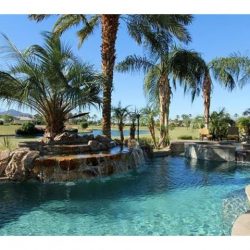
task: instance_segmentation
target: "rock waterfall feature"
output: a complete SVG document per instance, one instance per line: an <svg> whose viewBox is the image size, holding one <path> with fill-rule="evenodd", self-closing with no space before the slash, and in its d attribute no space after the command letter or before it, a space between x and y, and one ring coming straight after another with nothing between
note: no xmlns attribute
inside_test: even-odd
<svg viewBox="0 0 250 250"><path fill-rule="evenodd" d="M122 173L139 167L144 162L144 155L142 150L135 142L131 142L127 147L105 137L99 135L95 137L89 135L81 137L77 135L73 136L65 133L57 138L53 143L29 142L21 143L16 151L4 151L0 152L0 176L13 181L23 181L31 179L35 179L44 182L57 182L82 180L105 176L109 176L113 174Z"/></svg>

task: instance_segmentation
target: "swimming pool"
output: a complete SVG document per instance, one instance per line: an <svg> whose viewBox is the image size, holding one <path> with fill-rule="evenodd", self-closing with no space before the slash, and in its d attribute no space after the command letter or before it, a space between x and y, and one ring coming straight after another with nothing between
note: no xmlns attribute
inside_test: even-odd
<svg viewBox="0 0 250 250"><path fill-rule="evenodd" d="M139 170L128 173L124 175L82 183L46 184L32 183L20 184L10 183L0 184L0 235L230 235L232 224L238 215L244 212L249 208L244 191L244 186L250 183L250 168L246 165L237 165L230 163L220 163L204 161L194 161L179 157L166 157L146 161L145 165Z"/></svg>

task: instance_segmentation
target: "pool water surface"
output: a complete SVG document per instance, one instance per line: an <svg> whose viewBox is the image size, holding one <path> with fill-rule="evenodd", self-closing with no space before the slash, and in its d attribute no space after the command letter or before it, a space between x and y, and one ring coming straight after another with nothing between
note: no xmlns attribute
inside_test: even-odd
<svg viewBox="0 0 250 250"><path fill-rule="evenodd" d="M250 183L250 166L228 163L221 163L189 160L181 157L167 157L148 160L139 170L117 176L85 182L77 183L50 184L32 183L5 183L0 184L0 235L230 235L232 224L239 215L249 209L248 203L243 188Z"/></svg>

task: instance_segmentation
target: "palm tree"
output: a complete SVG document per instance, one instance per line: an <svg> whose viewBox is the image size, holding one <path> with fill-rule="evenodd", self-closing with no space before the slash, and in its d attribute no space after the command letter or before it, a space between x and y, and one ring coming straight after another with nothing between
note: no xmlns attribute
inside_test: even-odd
<svg viewBox="0 0 250 250"><path fill-rule="evenodd" d="M202 84L202 88L204 104L204 108L205 128L209 128L210 111L211 95L212 88L213 84L211 74L213 75L216 80L218 80L221 85L232 91L235 87L239 76L241 72L245 71L245 67L248 60L247 58L239 55L230 55L232 56L217 58L213 59L212 61L206 64L206 69L204 77L204 80ZM242 79L242 83L245 79Z"/></svg>
<svg viewBox="0 0 250 250"><path fill-rule="evenodd" d="M213 84L211 75L213 75L215 79L219 81L219 83L227 89L232 90L236 87L236 83L240 75L244 75L239 82L240 82L242 86L247 82L249 76L250 68L250 60L246 57L235 54L227 57L214 58L211 62L207 63L205 61L201 56L197 54L198 55L197 60L198 64L193 68L200 67L197 71L195 78L199 79L197 82L193 81L195 85L191 86L192 92L192 101L196 95L200 95L199 94L202 89L204 105L204 111L205 127L209 128L210 109L211 97L211 93ZM177 56L172 62L172 64L176 64L177 67L173 67L176 76L182 72L183 76L187 73L183 69L183 65L180 65L183 63L187 65L186 60L181 63L181 59ZM192 70L188 67L184 67L187 70ZM181 67L178 70L178 65Z"/></svg>
<svg viewBox="0 0 250 250"><path fill-rule="evenodd" d="M193 98L194 97L202 80L202 77L206 68L198 53L188 50L178 48L174 48L169 52L168 50L163 52L161 51L154 62L151 58L143 57L138 57L135 55L129 56L123 61L117 65L117 70L121 72L143 70L145 74L144 87L145 91L150 103L154 104L156 103L159 108L160 112L160 145L166 146L169 142L169 133L168 129L169 121L169 109L172 91L171 89L176 86L176 80L179 80L185 91L191 89Z"/></svg>
<svg viewBox="0 0 250 250"><path fill-rule="evenodd" d="M249 108L243 112L244 117L245 116L249 116L250 114L250 108ZM234 116L235 116L236 119L239 115L238 116L238 113L236 117L236 113Z"/></svg>
<svg viewBox="0 0 250 250"><path fill-rule="evenodd" d="M122 107L120 101L117 107L113 107L112 110L113 114L113 118L117 121L119 132L120 130L120 137L122 144L124 140L124 135L123 131L125 123L124 125L124 123L125 119L129 116L129 112L128 108L129 106L124 107L124 108Z"/></svg>
<svg viewBox="0 0 250 250"><path fill-rule="evenodd" d="M137 127L138 125L137 132L137 136L139 139L139 128L140 124L139 123L140 115L141 115L139 110L135 108L135 110L134 111L129 113L130 121L131 121L130 130L130 139L135 139L136 125L136 119L137 121Z"/></svg>
<svg viewBox="0 0 250 250"><path fill-rule="evenodd" d="M155 118L157 117L157 113L158 113L155 108L149 105L148 106L142 109L140 113L142 114L142 118L145 123L145 125L146 123L150 132L151 136L151 137L153 141L154 147L157 148L159 147L159 144L157 144L155 130Z"/></svg>
<svg viewBox="0 0 250 250"><path fill-rule="evenodd" d="M71 112L78 107L81 109L92 105L95 106L100 105L101 101L99 96L101 77L94 71L92 66L80 62L72 53L71 48L61 43L60 39L55 37L50 33L44 33L43 36L45 40L44 46L37 45L33 45L23 52L20 52L6 37L7 45L4 51L15 60L15 64L9 67L7 71L0 71L0 99L5 100L27 106L34 110L43 117L46 123L46 132L50 134L51 139L64 130L64 124Z"/></svg>
<svg viewBox="0 0 250 250"><path fill-rule="evenodd" d="M118 29L120 20L125 22L127 26L129 35L139 44L142 44L146 41L150 41L154 48L166 45L176 37L180 40L186 42L190 41L191 39L187 31L185 26L191 23L192 19L192 15L113 15L104 14L100 15L94 15L90 16L84 15L61 15L55 24L54 29L54 34L61 34L67 29L80 24L83 25L80 30L78 30L77 34L79 38L79 45L81 45L86 38L93 32L95 27L100 23L102 28L102 44L101 48L102 64L102 72L104 77L103 88L103 102L102 119L103 133L109 137L111 137L111 95L113 87L113 74L116 56L116 51L115 47ZM30 18L39 22L49 16L47 15L29 15ZM157 31L159 35L156 39L152 34L153 31Z"/></svg>

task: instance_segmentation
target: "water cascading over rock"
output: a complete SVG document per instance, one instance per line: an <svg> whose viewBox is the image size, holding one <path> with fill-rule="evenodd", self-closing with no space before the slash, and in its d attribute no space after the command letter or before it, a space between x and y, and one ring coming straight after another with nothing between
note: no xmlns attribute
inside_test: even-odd
<svg viewBox="0 0 250 250"><path fill-rule="evenodd" d="M22 143L18 149L14 151L4 151L0 153L0 176L4 176L13 181L22 181L30 179L37 179L44 182L55 182L80 180L112 175L113 174L125 172L131 169L135 169L143 163L144 159L143 151L138 145L136 141L129 141L128 147L120 145L104 136L87 136L83 137L75 136L67 139L67 135L65 134L58 137L54 142L49 144L39 143Z"/></svg>

